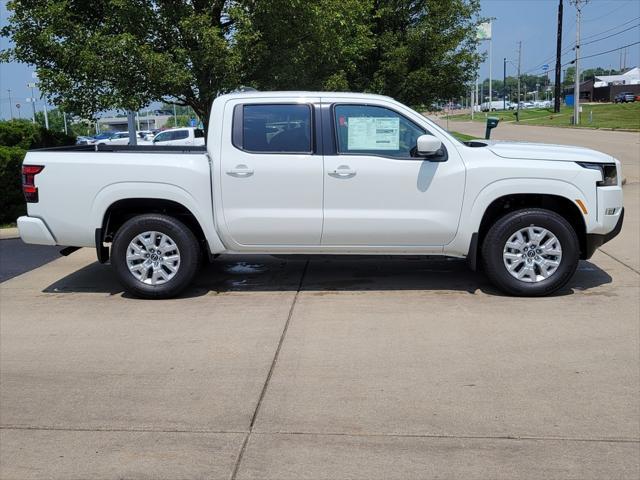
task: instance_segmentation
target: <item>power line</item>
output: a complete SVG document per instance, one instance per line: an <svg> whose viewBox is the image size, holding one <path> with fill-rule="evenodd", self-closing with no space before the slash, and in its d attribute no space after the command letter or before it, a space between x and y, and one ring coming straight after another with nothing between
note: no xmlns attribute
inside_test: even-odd
<svg viewBox="0 0 640 480"><path fill-rule="evenodd" d="M620 28L640 19L640 16L608 29L582 38L582 40L587 40ZM541 66L550 62L557 56L553 55L549 55L546 59L541 62L536 63L534 67L523 72L525 75L539 70ZM640 23L633 26L605 37L588 42L582 43L582 45L590 44L619 34L640 26ZM574 41L562 50L561 55L563 56L571 51L575 48L575 41Z"/></svg>
<svg viewBox="0 0 640 480"><path fill-rule="evenodd" d="M610 50L582 57L581 58L581 59L585 59L594 57L621 50L625 48L639 44L640 44L640 41L638 41L633 43L623 46ZM563 63L563 67L574 63L575 61L573 60L564 64Z"/></svg>
<svg viewBox="0 0 640 480"><path fill-rule="evenodd" d="M619 7L609 11L609 12L603 15L594 18L583 20L583 22L587 23L595 21L600 20L603 18L607 17L623 8L628 7L628 3L623 2Z"/></svg>
<svg viewBox="0 0 640 480"><path fill-rule="evenodd" d="M619 32L614 33L604 37L587 42L584 42L580 45L582 46L598 42L607 39L625 32L630 30L636 28L640 27L640 24L637 24L633 26Z"/></svg>
<svg viewBox="0 0 640 480"><path fill-rule="evenodd" d="M589 39L611 31L627 25L627 24L631 23L640 19L640 16L627 21L623 23L605 30L594 34L592 34L583 38L583 40Z"/></svg>

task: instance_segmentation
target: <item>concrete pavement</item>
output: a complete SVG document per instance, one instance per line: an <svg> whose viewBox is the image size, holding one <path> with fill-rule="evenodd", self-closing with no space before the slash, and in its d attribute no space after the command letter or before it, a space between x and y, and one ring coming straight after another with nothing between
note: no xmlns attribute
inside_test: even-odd
<svg viewBox="0 0 640 480"><path fill-rule="evenodd" d="M118 479L122 478L185 479L515 479L634 479L640 477L640 291L638 221L640 214L639 183L625 185L626 223L620 236L582 264L567 289L552 298L524 299L501 296L481 274L468 272L463 261L451 260L424 261L415 257L282 259L265 256L222 257L203 271L195 286L181 298L164 301L141 301L123 294L109 267L94 263L95 251L84 249L0 284L0 479Z"/></svg>

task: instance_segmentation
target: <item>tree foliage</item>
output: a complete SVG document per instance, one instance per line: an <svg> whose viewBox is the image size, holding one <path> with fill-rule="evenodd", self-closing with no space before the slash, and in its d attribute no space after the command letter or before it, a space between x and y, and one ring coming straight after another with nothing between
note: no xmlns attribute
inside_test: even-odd
<svg viewBox="0 0 640 480"><path fill-rule="evenodd" d="M8 4L11 15L1 34L13 41L14 47L1 53L5 61L15 60L35 65L41 82L40 89L66 111L86 116L108 109L138 110L152 101L173 102L190 107L206 122L213 99L218 95L244 85L261 89L354 90L386 94L411 104L424 104L462 94L474 76L481 58L477 51L476 26L479 21L479 0L11 0Z"/></svg>

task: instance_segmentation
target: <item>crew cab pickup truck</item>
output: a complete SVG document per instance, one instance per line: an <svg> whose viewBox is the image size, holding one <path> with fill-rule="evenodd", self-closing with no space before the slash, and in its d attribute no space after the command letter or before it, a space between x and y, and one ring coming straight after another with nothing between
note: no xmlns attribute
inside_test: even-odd
<svg viewBox="0 0 640 480"><path fill-rule="evenodd" d="M480 267L499 288L512 295L531 296L547 295L563 287L575 272L579 259L589 259L596 248L616 235L622 227L623 213L620 162L608 155L585 148L523 143L476 141L462 143L422 115L388 97L366 94L313 92L244 92L220 96L213 102L206 147L85 146L29 151L23 163L23 186L29 214L18 219L20 234L26 243L97 248L98 261L111 264L125 289L142 298L164 298L177 295L191 282L203 259L212 259L221 254L327 254L442 255L465 258L472 269Z"/></svg>

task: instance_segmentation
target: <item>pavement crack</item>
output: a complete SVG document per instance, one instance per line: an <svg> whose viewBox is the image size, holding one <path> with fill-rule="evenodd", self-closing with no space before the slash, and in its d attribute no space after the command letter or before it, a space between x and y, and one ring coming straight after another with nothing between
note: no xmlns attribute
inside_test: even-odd
<svg viewBox="0 0 640 480"><path fill-rule="evenodd" d="M178 433L201 434L246 434L246 431L221 430L201 429L187 429L147 428L138 428L134 427L130 428L96 427L70 427L39 425L0 425L0 430L23 430L46 431L88 432L138 433Z"/></svg>
<svg viewBox="0 0 640 480"><path fill-rule="evenodd" d="M230 479L235 480L250 437L253 431L254 426L265 396L282 348L283 343L289 328L293 314L308 268L310 260L306 260L294 297L292 301L284 327L282 332L268 373L252 416L250 423L249 430L246 434L233 469Z"/></svg>
<svg viewBox="0 0 640 480"><path fill-rule="evenodd" d="M535 441L565 441L588 442L615 443L640 443L640 439L628 438L592 438L561 436L512 435L466 435L444 434L412 434L390 433L370 433L326 432L282 431L270 432L263 431L252 433L256 435L311 436L361 437L375 438L377 437L400 438L416 438L439 439L467 439L490 440L512 440Z"/></svg>
<svg viewBox="0 0 640 480"><path fill-rule="evenodd" d="M598 250L603 253L612 259L631 270L636 273L640 275L640 271L639 271L633 267L624 262L602 249Z"/></svg>

